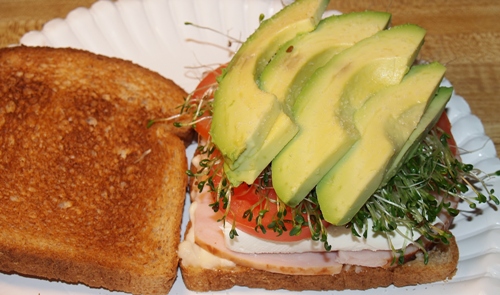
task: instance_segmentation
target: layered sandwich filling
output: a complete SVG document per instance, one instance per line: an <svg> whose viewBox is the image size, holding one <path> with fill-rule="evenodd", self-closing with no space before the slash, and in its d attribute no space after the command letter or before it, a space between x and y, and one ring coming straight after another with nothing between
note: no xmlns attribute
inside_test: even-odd
<svg viewBox="0 0 500 295"><path fill-rule="evenodd" d="M236 53L228 65L209 73L187 99L182 110L193 115L191 123L200 135L200 142L190 175L193 179L191 219L195 244L212 254L240 265L269 271L294 274L333 274L339 272L344 264L374 267L389 267L409 260L420 250L427 260L427 251L436 243L448 243L452 237L448 230L456 210L457 200L468 188L469 178L481 182L471 167L458 161L449 121L443 112L452 94L451 88L441 86L446 67L438 63L419 64L415 62L426 32L415 24L387 28L390 14L369 12L332 17L317 23L324 9L320 1L300 0L287 7L261 25ZM335 36L326 47L334 50L329 55L309 49L327 37ZM475 201L488 202L480 192L475 200L463 198L474 209ZM374 29L367 36L363 34L368 28ZM346 41L349 36L357 36L356 40ZM491 192L488 199L498 202ZM326 35L319 33L326 27Z"/></svg>
<svg viewBox="0 0 500 295"><path fill-rule="evenodd" d="M394 265L394 251L402 251L401 256L406 257L413 257L420 248L412 244L421 236L402 226L396 230L389 233L372 232L373 224L369 223L365 237L358 237L352 234L352 229L344 226L327 225L328 241L332 248L326 251L323 242L313 240L309 238L285 242L260 238L237 229L237 235L231 237L229 232L233 229L229 222L222 223L223 212L215 212L211 206L214 202L214 193L207 187L200 192L196 187L196 180L191 193L192 204L190 210L190 218L192 226L187 235L187 239L182 244L179 254L185 263L191 263L209 268L216 266L231 267L235 264L279 273L296 274L335 274L341 271L343 265L353 265L369 267L389 267ZM452 216L448 214L441 214L441 219L437 219L435 223L442 229L447 228L451 222ZM204 155L200 154L193 158L193 169L198 170L203 168ZM207 141L201 141L199 145L204 145Z"/></svg>
<svg viewBox="0 0 500 295"><path fill-rule="evenodd" d="M354 221L347 226L324 225L328 234L327 241L331 248L326 250L324 242L309 238L284 242L279 240L280 234L271 231L272 239L266 239L240 229L236 223L223 219L227 210L214 210L218 194L213 184L208 186L206 176L214 174L209 173L202 177L194 177L191 192L192 205L190 211L191 228L180 248L179 255L185 265L194 265L208 268L244 266L277 273L309 275L320 274L337 274L346 266L376 267L389 268L422 255L425 261L425 253L431 249L436 241L430 236L421 234L416 227L403 226L404 222L390 232L376 232L377 225L369 218L364 230L358 227L357 232L365 232L362 236L354 235L351 227L357 226ZM458 183L462 180L474 178L476 174L471 174L472 168L459 162L456 147L450 133L450 125L444 113L442 118L422 142L421 145L430 145L433 151L440 150L439 154L444 158L433 158L432 154L428 160L444 166L452 160L457 178L444 180L450 183ZM433 198L435 220L431 225L434 232L440 234L447 232L458 204L460 194L442 191L440 195L432 191L428 196ZM207 167L208 154L201 152L194 157L192 163L192 171L200 171ZM200 138L198 151L202 151L210 143L208 139ZM403 165L400 171L406 171L408 165ZM472 198L463 199L473 205ZM483 202L488 200L476 198L475 201ZM491 200L496 201L495 197L490 194ZM256 226L255 233L262 229ZM216 170L219 165L210 166ZM281 236L290 234L284 231ZM424 178L435 178L436 175ZM476 180L481 183L477 175ZM416 181L416 185L421 181Z"/></svg>

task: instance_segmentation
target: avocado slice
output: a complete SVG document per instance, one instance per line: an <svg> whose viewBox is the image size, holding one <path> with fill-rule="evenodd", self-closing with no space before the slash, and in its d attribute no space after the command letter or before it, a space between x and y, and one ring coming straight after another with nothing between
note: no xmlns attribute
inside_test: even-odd
<svg viewBox="0 0 500 295"><path fill-rule="evenodd" d="M312 75L316 69L324 65L335 55L363 39L369 37L382 30L386 29L389 24L391 17L390 13L370 11L363 11L331 16L322 20L314 31L296 37L283 45L263 71L258 81L262 90L275 94L279 101L286 104L290 113L296 98L302 87Z"/></svg>
<svg viewBox="0 0 500 295"><path fill-rule="evenodd" d="M253 153L244 151L239 158L248 160L243 162L233 170L229 167L225 167L226 174L233 185L241 182L252 183L264 169L295 134L297 129L288 128L292 123L290 122L291 106L302 86L316 69L324 65L331 57L359 41L372 35L388 26L391 17L389 13L382 12L364 11L328 17L322 20L313 32L301 34L283 45L263 71L258 81L261 89L269 93L274 94L283 107L284 113L280 113L275 123L259 149L255 148ZM293 129L293 134L288 133Z"/></svg>
<svg viewBox="0 0 500 295"><path fill-rule="evenodd" d="M283 111L279 102L273 94L267 93L260 89L255 81L280 46L297 35L306 32L312 31L318 23L329 1L325 0L299 0L287 6L269 19L262 22L258 28L246 41L234 55L220 81L218 89L215 94L211 129L210 133L213 141L222 153L226 164L231 170L249 159L243 158L237 162L241 154L246 151L250 153L256 148L260 148L269 131L279 115ZM297 126L290 120L289 128L293 130L288 134L296 134Z"/></svg>
<svg viewBox="0 0 500 295"><path fill-rule="evenodd" d="M317 185L316 190L319 204L325 220L334 225L342 225L349 222L381 184L387 168L392 159L403 146L417 126L429 103L434 97L445 72L445 67L438 63L424 65L414 66L404 78L401 83L382 90L369 99L354 115L354 123L361 136L348 152L321 180Z"/></svg>
<svg viewBox="0 0 500 295"><path fill-rule="evenodd" d="M273 185L280 199L291 207L297 205L350 148L361 137L353 121L354 112L362 106L373 94L386 87L399 83L413 63L423 42L425 30L415 25L401 25L378 33L359 42L335 56L324 66L317 70L303 88L292 109L295 120L300 129L294 138L285 146L272 162Z"/></svg>
<svg viewBox="0 0 500 295"><path fill-rule="evenodd" d="M453 92L453 88L449 87L440 87L435 97L430 104L418 124L416 128L412 133L407 141L391 162L380 187L384 186L400 169L407 159L409 155L413 154L418 145L435 125L443 112Z"/></svg>

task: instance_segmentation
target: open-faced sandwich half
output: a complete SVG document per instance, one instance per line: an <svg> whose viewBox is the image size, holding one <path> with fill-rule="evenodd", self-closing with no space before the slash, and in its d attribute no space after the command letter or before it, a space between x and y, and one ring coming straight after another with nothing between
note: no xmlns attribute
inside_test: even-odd
<svg viewBox="0 0 500 295"><path fill-rule="evenodd" d="M227 64L207 74L195 91L188 96L181 112L192 114L192 121L177 124L192 124L199 135L199 145L190 169L191 191L190 225L179 251L182 274L187 288L198 291L221 290L237 285L269 289L318 290L366 289L390 285L403 286L433 282L453 277L457 267L458 249L450 228L459 202L468 202L471 208L482 202L499 202L483 184L485 176L460 160L445 109L453 89L441 86L446 67L437 62L416 62L426 31L413 24L390 27L390 13L367 11L321 18L329 1L321 0L298 0L263 22ZM462 196L468 190L476 192L473 198Z"/></svg>

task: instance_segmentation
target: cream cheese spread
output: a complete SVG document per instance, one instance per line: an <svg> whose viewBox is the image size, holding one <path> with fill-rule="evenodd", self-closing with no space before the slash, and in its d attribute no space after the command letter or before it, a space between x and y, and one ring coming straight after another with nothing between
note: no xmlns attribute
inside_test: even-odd
<svg viewBox="0 0 500 295"><path fill-rule="evenodd" d="M394 232L390 234L378 234L374 233L369 229L367 238L357 237L352 234L351 229L343 226L330 226L327 228L328 234L328 242L332 247L331 251L352 251L373 250L371 251L383 250L400 249L404 247L414 240L418 239L421 235L413 235L404 227L398 228L402 233L406 234L408 238L406 238L402 235ZM291 253L314 252L320 252L325 251L324 246L322 242L306 239L294 242L279 242L263 239L246 233L242 231L238 231L238 235L233 238L229 238L230 224L225 227L221 225L221 229L224 233L226 247L233 251L245 253ZM367 225L371 230L371 219Z"/></svg>

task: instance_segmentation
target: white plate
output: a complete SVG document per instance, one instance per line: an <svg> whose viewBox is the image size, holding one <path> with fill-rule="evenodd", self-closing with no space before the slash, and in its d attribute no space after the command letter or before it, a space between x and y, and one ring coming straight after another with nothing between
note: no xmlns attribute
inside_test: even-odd
<svg viewBox="0 0 500 295"><path fill-rule="evenodd" d="M116 2L98 1L90 9L78 8L71 12L66 19L55 19L46 24L42 31L28 32L21 40L21 44L81 48L106 55L128 59L156 71L178 83L188 91L192 90L206 67L225 62L229 59L229 51L234 51L239 45L235 42L229 45L227 34L242 41L257 27L261 13L268 17L282 8L282 0L120 0ZM459 215L452 230L457 238L461 254L456 276L450 281L432 284L402 288L389 287L370 290L362 294L398 294L403 291L409 294L441 294L445 292L452 294L491 294L500 289L500 213L487 206L482 206L483 214L476 216L468 213ZM461 158L487 172L500 170L500 164L493 142L485 134L480 120L472 114L466 101L455 93L447 107L453 126L452 131L460 147L467 151ZM72 285L11 275L0 274L0 294L39 295L52 294L124 294L100 289L92 289L82 285ZM208 293L213 294L295 294L287 291L268 291L236 287L228 291ZM172 289L171 294L195 294L186 289L179 275ZM187 22L211 28L223 34L184 24ZM500 179L491 182L491 185L500 193ZM340 294L356 294L360 291L344 291ZM299 294L325 294L325 292L303 292ZM469 222L467 217L473 217L474 222Z"/></svg>

